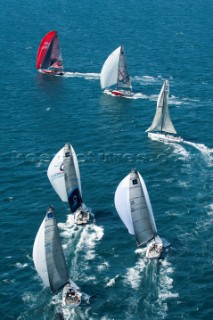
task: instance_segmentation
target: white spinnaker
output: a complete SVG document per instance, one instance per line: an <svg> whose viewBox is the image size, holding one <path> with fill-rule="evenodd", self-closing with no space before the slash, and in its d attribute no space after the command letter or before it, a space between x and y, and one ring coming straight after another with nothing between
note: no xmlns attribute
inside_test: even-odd
<svg viewBox="0 0 213 320"><path fill-rule="evenodd" d="M122 221L128 230L129 233L133 235L135 234L133 225L130 207L129 198L129 180L130 174L129 174L121 181L116 190L114 200L116 209Z"/></svg>
<svg viewBox="0 0 213 320"><path fill-rule="evenodd" d="M46 286L50 286L49 279L48 275L46 262L45 247L45 219L44 219L38 231L34 242L33 251L33 259L36 270Z"/></svg>
<svg viewBox="0 0 213 320"><path fill-rule="evenodd" d="M111 53L104 63L101 72L100 77L101 87L102 89L107 88L113 85L117 84L118 78L118 69L120 54L121 46L118 47L118 48Z"/></svg>
<svg viewBox="0 0 213 320"><path fill-rule="evenodd" d="M48 168L47 175L53 188L63 202L68 202L67 193L65 183L63 167L63 160L64 146L54 157L51 162ZM80 173L76 154L72 146L71 145L72 154L74 163L80 191L81 193L81 188Z"/></svg>

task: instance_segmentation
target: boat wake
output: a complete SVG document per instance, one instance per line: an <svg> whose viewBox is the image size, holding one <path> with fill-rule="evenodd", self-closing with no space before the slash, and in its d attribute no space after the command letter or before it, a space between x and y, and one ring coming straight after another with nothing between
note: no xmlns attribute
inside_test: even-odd
<svg viewBox="0 0 213 320"><path fill-rule="evenodd" d="M138 99L142 99L146 100L150 98L146 95L142 93L138 92L139 93L134 93L134 95L130 97L127 98L132 99L136 99L134 100Z"/></svg>
<svg viewBox="0 0 213 320"><path fill-rule="evenodd" d="M158 319L162 319L166 318L168 309L168 303L173 299L177 299L179 296L179 294L173 290L173 276L174 270L170 262L165 259L155 260L147 260L141 257L138 261L134 267L128 269L125 278L125 283L131 286L131 288L138 292L137 294L142 295L139 303L141 311L143 309L143 319L148 320L154 316ZM129 309L128 312L128 319L135 319ZM134 306L135 302L132 294L133 300L131 304L131 309L135 307L138 309L138 302L136 307ZM143 282L143 288L141 291L141 285ZM146 288L148 289L146 294Z"/></svg>
<svg viewBox="0 0 213 320"><path fill-rule="evenodd" d="M62 77L68 78L72 77L73 78L83 78L89 80L95 80L100 79L100 74L98 73L87 73L71 72L65 72L64 76Z"/></svg>
<svg viewBox="0 0 213 320"><path fill-rule="evenodd" d="M206 146L203 144L194 143L189 141L185 141L184 139L183 143L191 146L195 148L201 152L204 156L208 162L209 166L212 166L213 154L213 148L211 149Z"/></svg>

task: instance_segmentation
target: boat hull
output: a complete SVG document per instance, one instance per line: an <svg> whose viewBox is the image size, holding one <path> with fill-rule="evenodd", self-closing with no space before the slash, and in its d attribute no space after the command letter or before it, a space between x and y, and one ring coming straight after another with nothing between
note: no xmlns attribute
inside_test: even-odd
<svg viewBox="0 0 213 320"><path fill-rule="evenodd" d="M146 258L151 259L159 259L163 251L163 246L162 242L157 242L153 240L153 241L150 242L147 246L146 254Z"/></svg>
<svg viewBox="0 0 213 320"><path fill-rule="evenodd" d="M150 139L162 142L168 142L172 143L174 142L179 143L183 142L183 139L180 137L176 137L171 135L167 135L162 133L153 133L149 132L148 135L148 136Z"/></svg>
<svg viewBox="0 0 213 320"><path fill-rule="evenodd" d="M104 92L105 93L112 96L127 97L132 97L134 95L131 91L119 90L113 90L105 89Z"/></svg>
<svg viewBox="0 0 213 320"><path fill-rule="evenodd" d="M81 207L75 212L74 217L75 224L80 225L84 225L89 223L90 221L91 215L89 210L88 209L84 210Z"/></svg>
<svg viewBox="0 0 213 320"><path fill-rule="evenodd" d="M44 69L39 69L38 71L43 74L47 74L57 76L63 76L65 73L66 72L60 71L49 70L47 69L48 70Z"/></svg>
<svg viewBox="0 0 213 320"><path fill-rule="evenodd" d="M82 293L78 289L77 287L73 286L69 283L67 283L64 287L62 293L63 301L62 299L63 305L64 306L74 308L79 306L81 302L82 297Z"/></svg>

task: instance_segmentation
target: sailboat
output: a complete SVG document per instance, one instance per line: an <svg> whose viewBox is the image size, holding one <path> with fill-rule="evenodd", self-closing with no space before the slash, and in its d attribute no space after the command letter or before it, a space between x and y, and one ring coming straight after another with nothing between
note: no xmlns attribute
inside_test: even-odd
<svg viewBox="0 0 213 320"><path fill-rule="evenodd" d="M130 173L121 181L116 190L114 200L116 209L121 219L128 230L129 234L134 235L138 246L142 245L147 244L146 253L146 257L150 259L160 258L163 250L163 243L157 232L155 221L151 204L147 189L144 181L141 175L136 169L132 169Z"/></svg>
<svg viewBox="0 0 213 320"><path fill-rule="evenodd" d="M106 90L104 90L104 92L111 95L116 96L129 97L133 96L132 88L131 83L130 77L128 71L127 65L124 48L123 46L119 46L118 48L111 53L104 63L101 71L100 78L101 88ZM115 89L110 89L110 87L114 86L116 85Z"/></svg>
<svg viewBox="0 0 213 320"><path fill-rule="evenodd" d="M37 68L39 72L47 74L58 75L64 75L62 59L60 48L59 40L57 31L49 31L43 38L39 46L37 54L36 63L36 68Z"/></svg>
<svg viewBox="0 0 213 320"><path fill-rule="evenodd" d="M158 97L157 104L156 113L153 120L151 126L145 131L148 132L148 137L154 140L157 140L162 142L166 141L167 142L181 142L184 140L180 137L179 137L170 134L176 134L177 133L172 122L170 117L168 104L169 96L169 84L168 80L165 80ZM157 133L152 132L152 131L156 131Z"/></svg>
<svg viewBox="0 0 213 320"><path fill-rule="evenodd" d="M36 270L46 286L50 287L52 293L56 293L63 288L62 295L63 296L62 301L64 306L77 307L81 302L82 298L82 294L79 287L72 281L69 277L68 271L62 247L58 228L55 216L54 208L51 206L49 206L46 213L45 217L37 233L34 244L33 249L33 259Z"/></svg>
<svg viewBox="0 0 213 320"><path fill-rule="evenodd" d="M52 160L48 168L47 175L54 189L59 196L63 202L68 202L70 207L71 212L74 213L74 220L76 224L81 225L89 223L92 214L86 206L83 201L82 196L81 185L80 174L77 157L75 152L72 146L67 143L55 156Z"/></svg>

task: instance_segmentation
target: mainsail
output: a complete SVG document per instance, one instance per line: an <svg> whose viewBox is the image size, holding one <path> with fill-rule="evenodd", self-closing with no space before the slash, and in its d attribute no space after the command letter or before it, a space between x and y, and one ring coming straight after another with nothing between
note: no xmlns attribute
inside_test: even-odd
<svg viewBox="0 0 213 320"><path fill-rule="evenodd" d="M128 71L128 69L125 55L124 48L122 45L120 48L120 54L119 61L118 72L117 89L127 89L131 90L132 88L130 78Z"/></svg>
<svg viewBox="0 0 213 320"><path fill-rule="evenodd" d="M67 195L70 207L72 212L74 213L82 204L83 200L82 200L80 184L78 180L78 176L79 174L80 179L80 175L77 163L75 165L74 152L74 151L70 144L66 144L64 148L63 157L64 176ZM76 174L78 170L78 175Z"/></svg>
<svg viewBox="0 0 213 320"><path fill-rule="evenodd" d="M152 210L152 208L148 193L143 179L139 173L135 170L132 170L130 174L125 177L118 186L116 190L115 197L115 203L116 209L121 219L127 228L129 233L135 235L136 241L139 246L153 238L157 235L157 231Z"/></svg>
<svg viewBox="0 0 213 320"><path fill-rule="evenodd" d="M174 127L170 117L168 105L169 87L169 83L166 79L161 89L160 93L158 97L157 104L156 113L153 120L152 125L145 131L147 132L154 131L158 131L172 133L176 134L177 133Z"/></svg>
<svg viewBox="0 0 213 320"><path fill-rule="evenodd" d="M104 63L104 64L101 71L100 77L101 87L102 89L110 87L116 84L118 89L127 89L131 90L131 84L130 77L128 71L125 55L124 48L123 46L119 46L118 48L111 53Z"/></svg>
<svg viewBox="0 0 213 320"><path fill-rule="evenodd" d="M59 69L61 72L63 69L62 57L61 54L59 40L57 31L51 31L46 34L42 40L38 49L36 61L36 68L46 70L44 69L49 69L53 68L54 69Z"/></svg>
<svg viewBox="0 0 213 320"><path fill-rule="evenodd" d="M40 227L36 236L33 248L33 259L35 266L36 270L46 286L49 286L52 292L55 292L64 286L68 282L69 278L68 272L63 251L60 238L53 207L49 207L46 215Z"/></svg>

